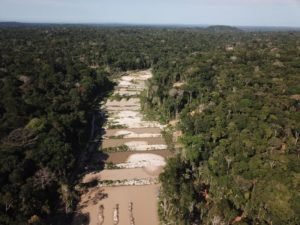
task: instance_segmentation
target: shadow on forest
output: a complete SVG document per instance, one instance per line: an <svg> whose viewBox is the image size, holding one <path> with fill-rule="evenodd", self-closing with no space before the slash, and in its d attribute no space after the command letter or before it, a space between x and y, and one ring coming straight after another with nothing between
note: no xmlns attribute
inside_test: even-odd
<svg viewBox="0 0 300 225"><path fill-rule="evenodd" d="M109 91L107 91L103 97L103 95L99 97L94 100L93 105L94 110L90 113L89 117L89 121L91 121L91 124L89 128L90 132L90 139L78 162L76 171L74 171L74 183L80 184L80 181L86 174L99 172L103 170L105 166L105 162L109 156L105 153L101 151L102 142L105 131L103 127L107 120L108 116L107 112L100 108L100 102L109 96ZM88 225L90 222L90 213L81 213L79 210L89 205L94 205L103 199L107 198L107 194L103 193L103 189L97 189L99 188L92 190L96 193L91 193L86 201L81 206L77 205L77 210L72 216L71 223L69 224L76 225ZM97 184L97 180L95 184L95 182L88 183L86 187L95 187ZM116 83L110 83L112 91Z"/></svg>
<svg viewBox="0 0 300 225"><path fill-rule="evenodd" d="M115 82L110 82L110 86L104 95L99 95L93 102L93 112L90 113L90 121L92 121L90 128L90 139L83 155L82 154L82 159L80 159L79 167L76 173L77 175L77 179L80 178L89 173L98 172L104 169L105 162L108 158L108 154L104 153L105 152L100 151L102 145L103 137L105 133L103 126L107 122L108 114L106 110L100 109L101 107L100 102L104 99L108 98L112 91L113 91L116 84Z"/></svg>
<svg viewBox="0 0 300 225"><path fill-rule="evenodd" d="M94 124L95 128L94 129L94 134L92 140L89 142L84 159L81 166L80 167L80 177L82 177L87 174L90 173L95 172L99 172L104 169L105 165L105 162L108 158L109 157L107 153L101 151L101 148L103 140L103 135L105 134L105 130L102 128L105 123L107 120L107 116L106 112L98 112L100 111L94 113L97 115L93 115L96 117Z"/></svg>
<svg viewBox="0 0 300 225"><path fill-rule="evenodd" d="M90 222L90 217L89 213L76 213L74 216L72 225L88 225Z"/></svg>
<svg viewBox="0 0 300 225"><path fill-rule="evenodd" d="M95 205L100 201L107 198L108 196L108 194L104 192L104 189L102 188L100 189L94 189L90 192L88 197L87 200L84 201L79 209L81 209L91 205Z"/></svg>

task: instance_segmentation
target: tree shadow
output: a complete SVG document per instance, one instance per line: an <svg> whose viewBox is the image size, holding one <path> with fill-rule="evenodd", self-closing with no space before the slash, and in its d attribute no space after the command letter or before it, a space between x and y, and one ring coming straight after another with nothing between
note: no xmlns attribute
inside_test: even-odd
<svg viewBox="0 0 300 225"><path fill-rule="evenodd" d="M99 204L98 203L102 200L108 198L108 194L104 192L104 189L94 189L90 191L88 196L87 200L84 201L79 209L82 209L88 206L93 205Z"/></svg>
<svg viewBox="0 0 300 225"><path fill-rule="evenodd" d="M110 87L106 87L105 94L99 95L93 102L93 111L89 112L88 120L90 124L88 128L89 136L89 140L86 145L85 149L83 149L78 161L76 170L74 171L73 182L75 184L81 185L81 181L84 176L89 173L94 173L102 171L105 167L105 162L109 156L105 153L101 151L101 148L105 131L103 128L104 125L107 121L108 115L106 111L101 108L100 102L109 96L110 92L116 84L111 82L109 82ZM79 196L85 192L91 190L88 194L88 199L79 205L80 198L77 198L76 203L77 206L75 211L72 216L71 223L73 225L88 225L90 222L90 217L89 213L81 213L80 210L90 205L95 205L103 199L107 198L107 194L103 192L104 190L100 188L93 188L97 187L98 181L96 180L89 183L85 184L85 187L81 187L77 192L78 196Z"/></svg>
<svg viewBox="0 0 300 225"><path fill-rule="evenodd" d="M73 220L72 225L88 225L90 222L90 217L89 213L76 213L73 218Z"/></svg>
<svg viewBox="0 0 300 225"><path fill-rule="evenodd" d="M80 169L78 175L81 177L89 173L98 172L102 171L105 167L105 161L108 159L109 155L101 150L102 143L103 141L103 137L105 133L105 128L104 130L103 126L106 122L108 117L106 111L102 110L103 111L95 111L93 117L94 115L95 120L94 121L94 131L91 139L88 144L84 158L82 161L82 165L80 165Z"/></svg>

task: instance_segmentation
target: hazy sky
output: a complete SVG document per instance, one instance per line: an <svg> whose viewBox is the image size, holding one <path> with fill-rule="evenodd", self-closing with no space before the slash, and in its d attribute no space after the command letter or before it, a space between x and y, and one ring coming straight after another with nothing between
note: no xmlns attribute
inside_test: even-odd
<svg viewBox="0 0 300 225"><path fill-rule="evenodd" d="M300 27L300 0L0 0L0 21L7 21L43 22L98 23L127 23L150 24L216 24L233 25L286 26L296 26Z"/></svg>

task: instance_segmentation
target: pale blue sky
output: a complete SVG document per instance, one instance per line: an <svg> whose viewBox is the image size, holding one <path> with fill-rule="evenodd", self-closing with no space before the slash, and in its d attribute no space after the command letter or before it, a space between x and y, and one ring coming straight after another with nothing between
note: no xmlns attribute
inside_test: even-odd
<svg viewBox="0 0 300 225"><path fill-rule="evenodd" d="M124 23L147 24L212 24L235 25L281 26L296 26L300 27L300 0L0 0L0 21L42 22L92 23Z"/></svg>

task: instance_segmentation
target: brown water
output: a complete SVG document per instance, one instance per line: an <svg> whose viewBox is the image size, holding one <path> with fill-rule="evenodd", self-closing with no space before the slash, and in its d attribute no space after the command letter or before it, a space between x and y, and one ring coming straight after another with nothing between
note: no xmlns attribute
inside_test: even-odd
<svg viewBox="0 0 300 225"><path fill-rule="evenodd" d="M166 150L159 150L165 143L161 135L162 125L155 121L145 121L142 114L138 110L140 108L140 100L135 99L118 102L114 101L110 101L104 106L108 113L110 122L116 124L128 127L119 129L106 129L103 142L103 148L114 147L125 145L146 149L142 151L131 151L108 153L108 157L105 161L117 164L128 163L128 159L134 155L135 160L139 160L136 168L108 169L98 172L92 172L84 176L82 180L83 183L89 182L93 180L105 181L116 181L140 179L156 179L164 168L157 163L140 169L139 162L150 162L156 158L152 155L156 155L163 160L171 156L170 152ZM78 212L86 216L87 220L83 222L75 217L74 221L74 225L80 224L99 225L159 225L157 209L158 202L159 184L149 184L147 185L133 186L97 187L91 188L81 195ZM121 94L140 93L145 87L145 81L152 76L151 71L132 72L125 76L121 77L115 93ZM155 150L148 150L147 146L151 146Z"/></svg>

